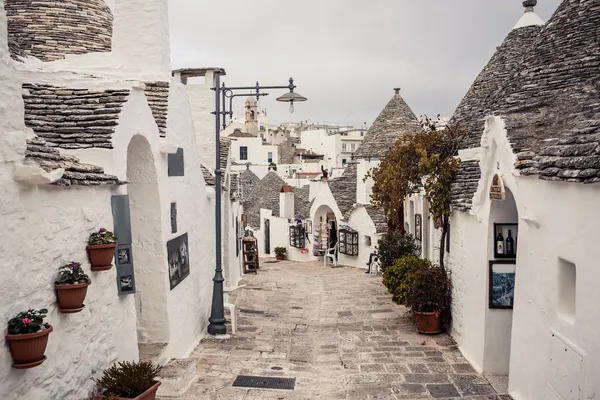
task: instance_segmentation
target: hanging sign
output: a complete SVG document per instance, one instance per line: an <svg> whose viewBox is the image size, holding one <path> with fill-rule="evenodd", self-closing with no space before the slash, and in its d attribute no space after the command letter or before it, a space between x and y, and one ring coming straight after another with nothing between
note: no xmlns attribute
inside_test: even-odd
<svg viewBox="0 0 600 400"><path fill-rule="evenodd" d="M502 201L505 200L505 189L502 177L498 174L495 174L493 178L491 187L490 188L490 200Z"/></svg>

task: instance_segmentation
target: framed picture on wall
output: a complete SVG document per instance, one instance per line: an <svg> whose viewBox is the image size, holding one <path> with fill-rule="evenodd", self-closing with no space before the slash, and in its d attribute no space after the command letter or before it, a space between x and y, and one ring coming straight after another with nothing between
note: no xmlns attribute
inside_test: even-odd
<svg viewBox="0 0 600 400"><path fill-rule="evenodd" d="M489 308L494 309L512 309L514 305L515 279L516 277L516 261L512 260L493 260L489 262Z"/></svg>
<svg viewBox="0 0 600 400"><path fill-rule="evenodd" d="M312 225L312 221L311 220L307 220L305 223L305 227L306 233L311 234L313 233Z"/></svg>
<svg viewBox="0 0 600 400"><path fill-rule="evenodd" d="M167 249L169 269L169 273L170 289L172 290L182 282L190 273L188 242L188 235L186 233L167 242Z"/></svg>
<svg viewBox="0 0 600 400"><path fill-rule="evenodd" d="M415 238L420 241L422 241L422 218L421 214L416 214L415 217Z"/></svg>

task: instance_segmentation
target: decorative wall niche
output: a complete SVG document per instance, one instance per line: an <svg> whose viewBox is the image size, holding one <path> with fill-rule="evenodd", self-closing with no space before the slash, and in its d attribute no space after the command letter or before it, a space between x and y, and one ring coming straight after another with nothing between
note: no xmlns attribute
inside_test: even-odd
<svg viewBox="0 0 600 400"><path fill-rule="evenodd" d="M575 322L576 312L576 265L566 260L559 258L558 275L558 311L561 318L572 324Z"/></svg>
<svg viewBox="0 0 600 400"><path fill-rule="evenodd" d="M168 154L168 176L184 176L184 148L179 148L175 154Z"/></svg>

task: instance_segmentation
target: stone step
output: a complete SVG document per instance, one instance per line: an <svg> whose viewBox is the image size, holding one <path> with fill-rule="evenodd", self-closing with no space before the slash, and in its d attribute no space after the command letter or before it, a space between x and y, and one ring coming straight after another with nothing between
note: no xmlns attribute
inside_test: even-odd
<svg viewBox="0 0 600 400"><path fill-rule="evenodd" d="M194 360L186 359L172 359L164 366L158 378L161 382L161 385L158 390L157 397L159 400L164 399L164 400L176 398L178 399L186 393L196 378L196 363Z"/></svg>
<svg viewBox="0 0 600 400"><path fill-rule="evenodd" d="M166 347L168 343L158 342L156 343L138 343L138 348L140 361L151 361L155 363L160 363L161 355L163 351Z"/></svg>

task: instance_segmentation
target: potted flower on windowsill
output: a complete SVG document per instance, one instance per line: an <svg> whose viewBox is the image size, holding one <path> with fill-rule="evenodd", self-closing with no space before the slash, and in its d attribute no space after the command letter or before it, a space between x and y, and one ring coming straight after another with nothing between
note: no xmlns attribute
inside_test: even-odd
<svg viewBox="0 0 600 400"><path fill-rule="evenodd" d="M97 382L100 390L102 391L104 398L114 399L155 400L157 390L161 383L155 379L163 368L150 362L139 361L141 362L120 362L112 366L103 372L102 377Z"/></svg>
<svg viewBox="0 0 600 400"><path fill-rule="evenodd" d="M117 245L117 237L111 232L101 227L98 232L95 232L90 235L87 248L90 262L93 271L105 271L111 269L114 256L114 252Z"/></svg>
<svg viewBox="0 0 600 400"><path fill-rule="evenodd" d="M19 313L17 316L8 321L8 333L5 338L9 345L13 360L13 367L19 369L23 369L35 367L41 364L46 360L45 351L47 345L49 333L53 330L52 326L43 321L47 314L47 309L41 309L37 311L30 309L28 311Z"/></svg>
<svg viewBox="0 0 600 400"><path fill-rule="evenodd" d="M424 334L436 334L441 332L441 316L450 311L451 299L451 281L446 270L442 267L435 265L430 268L422 269L415 272L413 278L414 280L407 295L406 302L407 305L415 315L417 326L417 332Z"/></svg>
<svg viewBox="0 0 600 400"><path fill-rule="evenodd" d="M285 258L286 251L287 251L285 247L275 247L274 251L275 251L277 261L278 260L284 260Z"/></svg>
<svg viewBox="0 0 600 400"><path fill-rule="evenodd" d="M83 303L86 296L88 287L92 282L84 272L80 263L71 261L71 262L59 268L59 272L56 280L55 285L59 306L62 313L76 313L80 311L85 307Z"/></svg>

